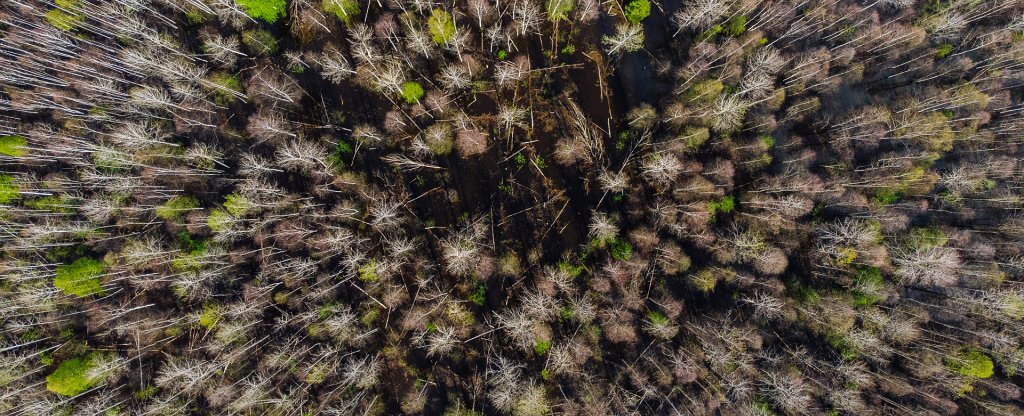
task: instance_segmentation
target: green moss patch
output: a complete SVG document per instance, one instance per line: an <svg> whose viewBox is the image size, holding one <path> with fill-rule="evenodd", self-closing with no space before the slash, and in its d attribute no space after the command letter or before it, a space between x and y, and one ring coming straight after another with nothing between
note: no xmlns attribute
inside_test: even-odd
<svg viewBox="0 0 1024 416"><path fill-rule="evenodd" d="M255 19L259 19L272 24L276 22L281 17L285 17L287 12L286 9L286 0L235 0L238 5L242 7L247 14Z"/></svg>
<svg viewBox="0 0 1024 416"><path fill-rule="evenodd" d="M22 157L26 152L25 146L27 145L27 141L24 137L12 135L0 137L0 154L13 157Z"/></svg>
<svg viewBox="0 0 1024 416"><path fill-rule="evenodd" d="M19 197L20 195L20 187L15 182L13 177L8 175L0 175L0 204L5 204Z"/></svg>
<svg viewBox="0 0 1024 416"><path fill-rule="evenodd" d="M97 353L91 353L84 356L63 361L54 372L46 377L47 386L47 390L63 396L73 397L78 395L97 385L102 379L94 375L89 374L96 366L99 357Z"/></svg>
<svg viewBox="0 0 1024 416"><path fill-rule="evenodd" d="M179 220L185 212L197 208L199 204L195 198L190 196L175 196L170 199L163 205L156 207L154 211L156 216L164 220L173 221Z"/></svg>
<svg viewBox="0 0 1024 416"><path fill-rule="evenodd" d="M48 23L57 28L64 31L71 31L85 21L85 15L80 11L81 5L80 0L56 0L55 3L58 8L53 9L47 12L44 16Z"/></svg>
<svg viewBox="0 0 1024 416"><path fill-rule="evenodd" d="M974 379L985 379L991 377L994 373L994 364L991 358L985 354L977 350L967 350L960 353L955 359L951 359L947 361L947 365L951 371L962 376Z"/></svg>
<svg viewBox="0 0 1024 416"><path fill-rule="evenodd" d="M56 274L54 282L54 286L67 294L82 297L105 293L101 284L101 279L107 267L101 262L87 257L82 257L68 265L59 266L56 270Z"/></svg>

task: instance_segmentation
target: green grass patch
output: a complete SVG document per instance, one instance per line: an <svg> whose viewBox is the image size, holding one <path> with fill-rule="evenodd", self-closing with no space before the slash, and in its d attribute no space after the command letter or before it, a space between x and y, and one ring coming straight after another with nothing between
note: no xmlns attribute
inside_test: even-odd
<svg viewBox="0 0 1024 416"><path fill-rule="evenodd" d="M22 157L26 152L27 139L21 136L11 135L0 137L0 154L13 157Z"/></svg>
<svg viewBox="0 0 1024 416"><path fill-rule="evenodd" d="M655 311L651 311L647 313L647 318L653 325L660 326L664 326L669 324L669 319L663 314L659 312Z"/></svg>
<svg viewBox="0 0 1024 416"><path fill-rule="evenodd" d="M704 269L688 276L688 282L691 287L703 293L708 293L712 291L717 284L718 278L711 270Z"/></svg>
<svg viewBox="0 0 1024 416"><path fill-rule="evenodd" d="M29 208L42 211L47 211L57 213L70 214L75 212L75 205L67 197L60 195L51 195L46 197L34 198L26 201L24 205Z"/></svg>
<svg viewBox="0 0 1024 416"><path fill-rule="evenodd" d="M171 198L164 204L155 208L154 211L156 216L167 221L176 221L180 219L185 212L197 208L199 204L197 199L193 197L185 195L180 195Z"/></svg>
<svg viewBox="0 0 1024 416"><path fill-rule="evenodd" d="M895 203L899 200L901 196L899 192L895 190L888 188L884 188L875 192L875 195L871 198L874 203L878 205L889 205Z"/></svg>
<svg viewBox="0 0 1024 416"><path fill-rule="evenodd" d="M722 25L716 25L712 27L697 35L697 39L701 41L706 41L715 39L717 36L723 32L724 28Z"/></svg>
<svg viewBox="0 0 1024 416"><path fill-rule="evenodd" d="M456 30L455 24L451 14L441 9L432 9L431 15L428 19L428 29L434 42L441 45L445 45L454 37Z"/></svg>
<svg viewBox="0 0 1024 416"><path fill-rule="evenodd" d="M46 377L47 386L47 390L63 396L71 397L76 396L84 392L97 385L103 379L89 374L95 367L99 358L98 353L89 353L89 354L76 358L69 359L62 362L55 371Z"/></svg>
<svg viewBox="0 0 1024 416"><path fill-rule="evenodd" d="M937 247L945 246L949 239L942 230L934 227L914 227L910 232L908 239L908 244L912 249L919 250L925 250Z"/></svg>
<svg viewBox="0 0 1024 416"><path fill-rule="evenodd" d="M286 6L286 0L234 0L251 18L262 20L273 25L280 17L285 17L287 13Z"/></svg>
<svg viewBox="0 0 1024 416"><path fill-rule="evenodd" d="M85 21L86 16L80 11L81 3L79 0L56 0L55 3L58 8L48 11L43 17L53 26L64 31L71 31Z"/></svg>
<svg viewBox="0 0 1024 416"><path fill-rule="evenodd" d="M171 262L171 266L174 270L181 271L197 271L201 269L204 263L204 258L207 253L207 243L206 239L198 238L193 237L189 232L183 230L176 234L181 249L185 254L178 256Z"/></svg>
<svg viewBox="0 0 1024 416"><path fill-rule="evenodd" d="M688 89L684 95L684 98L689 101L694 101L698 103L707 102L711 102L719 96L725 88L725 86L721 80L715 79L706 79L695 83Z"/></svg>
<svg viewBox="0 0 1024 416"><path fill-rule="evenodd" d="M0 175L0 204L5 204L20 197L20 188L12 176L6 175Z"/></svg>
<svg viewBox="0 0 1024 416"><path fill-rule="evenodd" d="M876 294L884 288L884 279L879 268L875 267L856 267L853 273L854 288L853 292L854 302L855 306L871 306L882 299Z"/></svg>
<svg viewBox="0 0 1024 416"><path fill-rule="evenodd" d="M104 291L101 285L101 278L106 269L105 265L101 262L87 257L82 257L70 264L57 267L54 286L67 294L81 297L85 297L97 294L103 294Z"/></svg>
<svg viewBox="0 0 1024 416"><path fill-rule="evenodd" d="M799 304L804 305L812 305L818 302L821 298L819 293L812 287L801 282L794 278L786 282L786 292L788 296Z"/></svg>

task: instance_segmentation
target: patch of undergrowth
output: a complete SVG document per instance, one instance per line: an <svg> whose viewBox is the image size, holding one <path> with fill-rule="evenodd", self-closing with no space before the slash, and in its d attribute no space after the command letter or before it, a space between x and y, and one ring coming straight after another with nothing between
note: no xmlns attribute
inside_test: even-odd
<svg viewBox="0 0 1024 416"><path fill-rule="evenodd" d="M82 356L65 360L46 378L46 389L59 395L69 397L76 396L99 384L102 379L102 375L97 375L95 370L101 359L101 353L93 352Z"/></svg>
<svg viewBox="0 0 1024 416"><path fill-rule="evenodd" d="M45 19L53 26L63 31L70 31L76 28L84 22L86 17L81 10L82 4L80 0L55 0L56 8L49 11L44 15Z"/></svg>
<svg viewBox="0 0 1024 416"><path fill-rule="evenodd" d="M8 135L6 136L0 136L0 155L4 155L14 157L20 157L25 155L27 151L25 147L27 146L27 141L24 137L15 135Z"/></svg>
<svg viewBox="0 0 1024 416"><path fill-rule="evenodd" d="M272 55L277 53L279 49L279 41L273 34L265 30L247 30L242 32L242 43L253 53L257 55Z"/></svg>
<svg viewBox="0 0 1024 416"><path fill-rule="evenodd" d="M451 14L445 10L439 9L433 9L428 19L428 29L434 42L440 45L444 45L450 42L455 35L456 27Z"/></svg>
<svg viewBox="0 0 1024 416"><path fill-rule="evenodd" d="M650 15L651 11L651 5L649 0L633 0L625 5L624 10L626 19L633 23L640 23Z"/></svg>
<svg viewBox="0 0 1024 416"><path fill-rule="evenodd" d="M82 257L70 264L57 267L54 282L54 286L62 291L66 294L81 297L103 294L104 290L102 287L102 277L106 270L105 264L99 261L86 257Z"/></svg>
<svg viewBox="0 0 1024 416"><path fill-rule="evenodd" d="M0 175L0 204L6 204L19 198L20 194L20 188L13 177L9 175Z"/></svg>
<svg viewBox="0 0 1024 416"><path fill-rule="evenodd" d="M569 15L575 7L575 0L547 0L546 4L546 8L548 19L554 22L567 19Z"/></svg>
<svg viewBox="0 0 1024 416"><path fill-rule="evenodd" d="M402 96L404 100L407 104L414 104L418 103L425 93L424 89L420 83L411 81L409 82L405 82L402 86Z"/></svg>
<svg viewBox="0 0 1024 416"><path fill-rule="evenodd" d="M332 14L339 20L347 25L350 24L353 18L358 18L361 12L361 8L359 2L356 0L323 0L321 4L321 8L324 12Z"/></svg>
<svg viewBox="0 0 1024 416"><path fill-rule="evenodd" d="M156 207L154 210L155 215L159 218L170 221L178 221L189 211L198 207L199 203L197 199L193 197L185 195L179 195L172 198L162 205Z"/></svg>
<svg viewBox="0 0 1024 416"><path fill-rule="evenodd" d="M287 5L286 0L234 0L251 17L273 24L279 19L287 15Z"/></svg>

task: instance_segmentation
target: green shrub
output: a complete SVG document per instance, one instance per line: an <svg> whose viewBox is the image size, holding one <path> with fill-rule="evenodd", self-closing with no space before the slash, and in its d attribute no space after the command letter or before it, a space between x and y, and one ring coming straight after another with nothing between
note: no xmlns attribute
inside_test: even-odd
<svg viewBox="0 0 1024 416"><path fill-rule="evenodd" d="M286 0L235 0L249 16L255 19L259 19L272 24L276 22L281 17L286 16Z"/></svg>
<svg viewBox="0 0 1024 416"><path fill-rule="evenodd" d="M744 16L739 16L729 20L725 25L724 32L727 34L734 37L739 36L746 32L746 28L747 18Z"/></svg>
<svg viewBox="0 0 1024 416"><path fill-rule="evenodd" d="M177 271L199 271L202 267L204 263L204 258L207 254L207 248L206 241L202 239L193 239L191 235L186 231L182 231L178 236L181 243L184 253L172 260L171 267Z"/></svg>
<svg viewBox="0 0 1024 416"><path fill-rule="evenodd" d="M46 377L47 386L47 390L63 396L73 397L78 395L97 385L103 379L99 376L89 374L95 367L99 358L98 353L89 353L89 354L76 358L69 359L62 362L55 371Z"/></svg>
<svg viewBox="0 0 1024 416"><path fill-rule="evenodd" d="M236 219L229 213L223 209L217 208L212 211L208 217L207 222L208 227L215 233L229 229Z"/></svg>
<svg viewBox="0 0 1024 416"><path fill-rule="evenodd" d="M198 201L194 197L182 195L173 197L164 204L155 208L154 211L156 216L162 219L170 221L175 221L181 218L183 213L196 208L199 206Z"/></svg>
<svg viewBox="0 0 1024 416"><path fill-rule="evenodd" d="M469 301L479 306L483 306L486 301L486 293L487 287L485 283L480 283L469 296Z"/></svg>
<svg viewBox="0 0 1024 416"><path fill-rule="evenodd" d="M725 87L721 80L715 79L707 79L695 83L688 89L684 96L688 101L705 102L710 102L717 98L721 94Z"/></svg>
<svg viewBox="0 0 1024 416"><path fill-rule="evenodd" d="M853 289L854 302L856 306L870 306L883 299L878 294L884 287L884 279L879 268L875 267L858 267L853 270L854 291Z"/></svg>
<svg viewBox="0 0 1024 416"><path fill-rule="evenodd" d="M8 175L0 175L0 204L5 204L20 197L20 187L15 182L13 177Z"/></svg>
<svg viewBox="0 0 1024 416"><path fill-rule="evenodd" d="M106 267L102 262L86 257L82 257L70 264L57 267L54 286L67 294L82 297L104 293L101 283L101 278L105 271Z"/></svg>
<svg viewBox="0 0 1024 416"><path fill-rule="evenodd" d="M322 0L321 8L324 12L333 14L338 19L347 25L351 22L352 17L357 16L361 13L359 2L355 0Z"/></svg>
<svg viewBox="0 0 1024 416"><path fill-rule="evenodd" d="M630 259L633 253L633 247L625 238L614 238L609 243L609 250L612 257L616 260L624 261Z"/></svg>
<svg viewBox="0 0 1024 416"><path fill-rule="evenodd" d="M203 306L203 313L199 316L198 323L202 326L208 329L213 329L220 317L220 309L218 305L212 303L208 303Z"/></svg>
<svg viewBox="0 0 1024 416"><path fill-rule="evenodd" d="M212 91L214 102L219 105L225 106L235 101L237 97L236 94L241 91L241 84L238 75L225 72L218 72L211 75L209 80L212 84Z"/></svg>
<svg viewBox="0 0 1024 416"><path fill-rule="evenodd" d="M710 137L709 129L705 127L687 127L684 131L682 136L678 138L683 141L686 150L692 151L698 149L705 144Z"/></svg>
<svg viewBox="0 0 1024 416"><path fill-rule="evenodd" d="M543 355L547 353L551 346L551 341L541 340L536 343L534 347L535 352L539 355Z"/></svg>
<svg viewBox="0 0 1024 416"><path fill-rule="evenodd" d="M724 28L722 25L716 25L699 34L697 38L702 41L711 40L715 38L721 33L723 32Z"/></svg>
<svg viewBox="0 0 1024 416"><path fill-rule="evenodd" d="M659 312L655 311L650 311L647 315L648 320L653 324L657 326L664 326L670 323L668 318L663 314Z"/></svg>
<svg viewBox="0 0 1024 416"><path fill-rule="evenodd" d="M224 209L233 216L240 217L245 215L255 207L247 198L237 193L234 193L227 196L224 203Z"/></svg>
<svg viewBox="0 0 1024 416"><path fill-rule="evenodd" d="M363 265L359 267L358 272L358 277L360 281L367 282L374 282L378 280L378 265L376 259L371 259Z"/></svg>
<svg viewBox="0 0 1024 416"><path fill-rule="evenodd" d="M277 38L269 32L264 30L247 30L242 33L242 42L250 51L257 55L265 55L277 53L279 47Z"/></svg>
<svg viewBox="0 0 1024 416"><path fill-rule="evenodd" d="M633 23L639 23L649 16L651 11L651 6L649 0L633 0L625 6L624 12L627 20Z"/></svg>
<svg viewBox="0 0 1024 416"><path fill-rule="evenodd" d="M428 127L425 133L425 143L432 152L437 155L442 156L450 153L454 145L454 138L450 126L442 123L438 123Z"/></svg>
<svg viewBox="0 0 1024 416"><path fill-rule="evenodd" d="M713 290L717 283L718 277L710 270L705 269L689 276L689 283L691 287L701 292L707 293Z"/></svg>
<svg viewBox="0 0 1024 416"><path fill-rule="evenodd" d="M914 227L910 232L908 239L908 244L912 249L919 250L925 250L936 247L942 247L948 242L948 238L942 230L934 227Z"/></svg>
<svg viewBox="0 0 1024 416"><path fill-rule="evenodd" d="M26 152L25 146L27 145L27 141L24 137L13 135L0 137L0 154L13 157L22 157Z"/></svg>
<svg viewBox="0 0 1024 416"><path fill-rule="evenodd" d="M900 199L900 192L889 188L885 188L877 190L872 200L873 202L879 205L888 205L892 204L896 202Z"/></svg>
<svg viewBox="0 0 1024 416"><path fill-rule="evenodd" d="M409 81L411 82L405 82L402 86L402 95L405 102L409 104L414 104L418 103L420 99L424 96L425 92L421 84L417 82Z"/></svg>
<svg viewBox="0 0 1024 416"><path fill-rule="evenodd" d="M734 196L728 195L717 201L711 201L707 203L707 209L713 221L719 213L727 214L733 211L735 206Z"/></svg>
<svg viewBox="0 0 1024 416"><path fill-rule="evenodd" d="M948 43L944 43L940 45L935 49L935 57L940 59L944 58L950 54L954 49L953 45Z"/></svg>
<svg viewBox="0 0 1024 416"><path fill-rule="evenodd" d="M105 172L117 173L128 169L133 163L131 155L114 149L104 148L100 148L92 154L93 163L98 170Z"/></svg>
<svg viewBox="0 0 1024 416"><path fill-rule="evenodd" d="M59 8L48 11L44 16L47 21L53 26L64 31L70 31L79 25L84 21L86 16L80 11L81 5L80 0L56 0L55 3Z"/></svg>
<svg viewBox="0 0 1024 416"><path fill-rule="evenodd" d="M48 211L58 213L74 213L75 209L71 201L69 201L66 197L59 195L44 196L46 197L34 198L26 201L24 205L29 208L42 211Z"/></svg>
<svg viewBox="0 0 1024 416"><path fill-rule="evenodd" d="M456 29L453 19L450 13L440 9L433 9L428 20L428 28L434 42L441 45L447 44L455 35Z"/></svg>
<svg viewBox="0 0 1024 416"><path fill-rule="evenodd" d="M567 19L569 14L575 8L575 0L547 0L546 5L546 9L549 21L555 22Z"/></svg>

